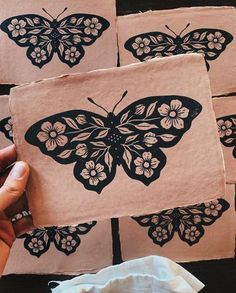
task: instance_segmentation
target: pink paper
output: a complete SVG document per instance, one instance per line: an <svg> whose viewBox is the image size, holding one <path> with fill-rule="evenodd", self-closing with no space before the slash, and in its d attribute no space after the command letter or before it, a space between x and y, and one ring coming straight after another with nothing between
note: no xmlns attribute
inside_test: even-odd
<svg viewBox="0 0 236 293"><path fill-rule="evenodd" d="M9 104L9 96L2 95L4 96L0 96L0 148L3 148L9 146L12 142L12 121L10 117Z"/></svg>

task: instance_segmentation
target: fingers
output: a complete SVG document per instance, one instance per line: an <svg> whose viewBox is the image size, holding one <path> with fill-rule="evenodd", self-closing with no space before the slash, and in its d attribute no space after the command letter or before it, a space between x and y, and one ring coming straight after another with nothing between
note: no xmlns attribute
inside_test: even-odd
<svg viewBox="0 0 236 293"><path fill-rule="evenodd" d="M16 162L2 187L0 189L0 211L3 211L17 201L24 191L28 180L29 174L29 166L24 162Z"/></svg>
<svg viewBox="0 0 236 293"><path fill-rule="evenodd" d="M14 223L13 224L14 231L16 236L17 237L21 236L21 235L31 231L35 229L34 225L33 227L33 221L31 216L23 218L22 219Z"/></svg>
<svg viewBox="0 0 236 293"><path fill-rule="evenodd" d="M7 168L15 162L17 158L17 155L16 150L14 145L12 145L8 147L1 150L0 151L0 174L5 172Z"/></svg>

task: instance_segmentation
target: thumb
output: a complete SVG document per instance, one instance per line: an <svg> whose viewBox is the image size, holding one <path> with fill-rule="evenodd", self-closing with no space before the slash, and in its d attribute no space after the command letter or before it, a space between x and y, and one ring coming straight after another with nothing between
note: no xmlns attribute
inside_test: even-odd
<svg viewBox="0 0 236 293"><path fill-rule="evenodd" d="M19 161L21 162L16 162L6 180L4 184L0 189L0 212L3 211L11 205L17 201L24 191L28 180L29 174L29 166L24 162Z"/></svg>

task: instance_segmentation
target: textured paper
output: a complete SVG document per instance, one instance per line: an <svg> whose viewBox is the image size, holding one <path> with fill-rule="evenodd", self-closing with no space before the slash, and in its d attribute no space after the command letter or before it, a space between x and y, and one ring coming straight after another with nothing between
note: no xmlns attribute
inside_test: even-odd
<svg viewBox="0 0 236 293"><path fill-rule="evenodd" d="M209 74L213 96L231 92L235 85L236 68L235 64L236 38L236 13L234 7L195 7L193 8L183 8L142 13L118 17L118 32L120 61L121 65L126 65L134 62L138 62L149 56L155 56L159 57L183 53L187 51L192 51L202 53L203 50L207 58L215 60L209 60ZM138 39L129 45L138 55L134 56L131 52L125 48L125 43L131 38L142 34L146 34L140 37L142 40ZM190 32L200 29L199 36L195 34L197 41L196 43L192 33L190 39L186 39L185 44L183 42ZM158 38L152 42L149 37L154 32L159 32L154 36ZM190 25L181 33L182 41L174 34L178 35L189 23ZM193 39L195 47L189 46L188 41ZM179 42L185 46L174 47ZM220 53L227 43L226 49L219 55L219 51ZM175 34L166 28L166 24ZM218 31L220 30L227 32L226 34ZM228 32L233 38L232 42ZM214 43L215 37L216 35L216 42ZM160 47L159 43L163 43ZM152 51L153 49L158 51Z"/></svg>
<svg viewBox="0 0 236 293"><path fill-rule="evenodd" d="M8 119L6 118L10 117L9 104L9 96L3 96L5 95L1 96L0 97L0 148L3 148L8 146L12 143L10 139L6 137L7 132L8 133L10 134L12 126L10 118Z"/></svg>
<svg viewBox="0 0 236 293"><path fill-rule="evenodd" d="M87 234L79 235L81 241L75 252L70 253L70 249L74 247L79 240L72 239L76 242L72 242L69 238L67 245L68 250L67 251L68 255L57 249L53 241L57 241L55 237L52 237L49 248L44 252L42 252L43 241L43 234L33 237L32 235L27 242L26 237L16 240L12 248L4 273L5 275L12 274L68 274L75 275L75 274L95 272L107 266L112 265L112 248L111 225L109 220L97 223ZM32 245L35 245L35 250L30 249L32 253L41 253L40 257L30 254L29 245L32 249Z"/></svg>
<svg viewBox="0 0 236 293"><path fill-rule="evenodd" d="M30 0L13 0L9 3L5 1L1 0L0 24L1 24L7 19L14 17L5 27L10 29L9 34L16 36L17 40L22 40L22 47L16 44L15 41L9 38L7 33L0 29L0 54L1 58L0 63L1 76L0 83L10 83L19 84L69 73L82 72L102 68L107 68L116 66L117 60L116 21L115 0L88 1L84 0L78 1L58 0L56 6L53 1L42 0L38 1ZM42 40L41 36L53 38L52 34L59 31L54 31L46 33L47 29L37 32L38 27L42 22L42 16L49 24L49 30L53 25L53 21L52 16L54 19L66 8L68 9L57 19L63 27L61 20L75 14L90 14L102 17L108 21L110 26L98 37L104 26L99 24L91 15L85 24L86 16L78 25L83 27L83 33L74 31L79 27L75 27L76 23L73 19L70 33L59 32L59 36L55 37L56 41L61 40L63 36L69 35L70 44L65 44L70 47L65 49L66 55L70 56L69 60L76 57L83 51L79 51L81 43L77 35L88 38L96 39L94 43L88 46L83 46L85 53L79 64L74 66L73 59L71 64L72 67L60 60L56 52L50 61L42 67L38 67L41 63L36 61L46 57L45 52L49 52L47 45L39 45ZM24 47L23 45L29 43L32 49L28 54L31 59L27 58L26 54L29 47ZM32 14L40 16L39 20L32 24L32 19L35 19ZM74 46L78 50L71 49L75 56L71 56L69 50ZM31 44L28 40L25 44L25 39L31 37ZM43 12L43 7L52 17ZM28 21L20 16L27 15ZM30 62L35 59L36 66ZM36 37L41 38L40 41L36 42ZM62 59L68 62L68 57ZM85 25L87 29L84 34ZM93 28L89 29L92 23ZM31 29L31 25L36 27ZM87 38L85 42L90 42ZM77 36L74 40L71 38ZM40 47L41 51L36 48ZM80 17L75 20L80 20ZM20 25L20 28L15 26Z"/></svg>
<svg viewBox="0 0 236 293"><path fill-rule="evenodd" d="M152 60L146 63L76 75L57 78L14 88L12 92L10 106L14 124L14 137L17 148L19 159L27 161L31 167L31 176L28 187L29 206L36 226L63 226L114 217L145 214L168 208L192 204L221 197L224 193L224 168L219 140L212 106L210 89L203 58L197 54L188 55ZM45 156L39 148L25 141L25 133L31 129L27 139L36 138L36 143L39 143L38 135L42 135L42 125L40 121L38 130L34 132L31 126L41 119L55 124L57 120L49 116L71 110L81 109L104 115L104 111L88 102L87 97L92 97L96 102L110 111L127 89L127 95L115 111L116 115L132 103L138 101L135 109L139 114L143 109L138 100L146 97L171 95L168 101L166 96L163 101L177 103L175 95L191 97L191 104L196 101L195 105L201 104L202 109L198 116L193 119L190 129L185 133L180 141L171 148L163 148L162 151L167 158L166 166L161 170L160 178L146 186L141 180L147 180L147 170L142 168L142 175L138 175L141 169L134 168L137 181L130 178L122 168L118 166L114 179L99 193L96 189L100 188L104 178L97 180L97 185L90 185L90 178L82 181L76 180L75 175L82 177L83 169L81 173L73 174L74 164L62 164L52 159L49 149L53 146L60 156L68 146L62 147L56 146L54 141L45 142L39 146L48 147ZM152 128L141 132L149 135L148 143L152 146L146 148L135 163L137 167L144 164L144 153L152 151L151 156L156 155L158 150L158 144L153 148ZM103 171L109 180L108 164L104 161L97 172L104 177ZM80 168L93 159L80 150L79 155L85 155L84 160L80 160ZM153 171L149 170L150 174L156 174L158 167L153 160ZM171 108L161 101L162 107L152 115L157 115L164 107ZM78 116L77 122L84 124L84 116ZM161 116L161 123L166 126L166 117ZM186 120L171 121L175 123L187 123ZM169 130L161 130L171 133L175 127L172 125ZM150 113L157 105L151 103L152 109L148 108ZM145 117L146 111L142 116L137 115L133 117ZM173 138L170 134L167 138L172 141ZM142 103L146 103L150 98L146 98ZM141 124L145 129L147 125ZM174 133L178 136L176 128ZM158 139L163 140L159 134ZM90 119L86 111L87 119ZM64 137L60 137L64 143ZM87 139L82 143L88 143ZM116 146L120 145L119 140Z"/></svg>
<svg viewBox="0 0 236 293"><path fill-rule="evenodd" d="M149 227L145 227L140 225L134 220L131 218L124 218L120 219L121 248L122 252L123 260L128 260L153 254L167 257L178 262L187 262L204 260L228 258L234 257L235 241L235 211L234 207L235 203L235 186L232 184L227 184L226 190L226 194L224 198L230 205L229 209L224 212L214 223L208 226L202 226L205 231L199 242L191 245L181 240L177 232L176 232L171 240L162 246L153 242L148 233ZM218 202L215 201L214 208L210 211L216 215L221 209ZM163 235L158 238L162 238L166 235L159 227L159 231ZM199 228L195 229L191 228L196 232L199 231ZM169 226L165 226L164 230L168 230ZM206 209L210 207L207 205ZM205 217L208 217L205 213Z"/></svg>
<svg viewBox="0 0 236 293"><path fill-rule="evenodd" d="M236 96L229 97L225 97L217 98L213 99L213 106L216 114L218 130L219 134L224 155L226 171L226 181L230 183L236 183Z"/></svg>

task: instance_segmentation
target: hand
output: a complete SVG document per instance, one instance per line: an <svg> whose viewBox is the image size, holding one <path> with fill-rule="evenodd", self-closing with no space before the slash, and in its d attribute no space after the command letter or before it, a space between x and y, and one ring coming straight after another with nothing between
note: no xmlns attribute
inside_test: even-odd
<svg viewBox="0 0 236 293"><path fill-rule="evenodd" d="M10 146L0 151L0 275L1 275L12 245L16 237L32 227L32 221L28 218L24 218L12 225L10 218L23 210L27 209L26 198L21 196L25 190L29 175L29 167L26 163L22 162L16 162L17 156L15 146Z"/></svg>

